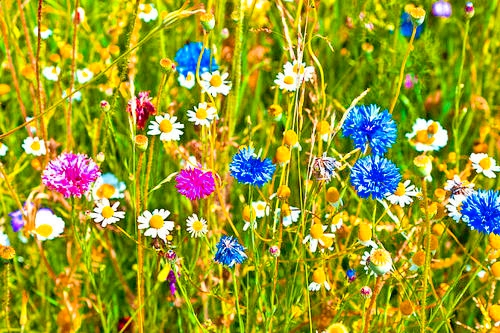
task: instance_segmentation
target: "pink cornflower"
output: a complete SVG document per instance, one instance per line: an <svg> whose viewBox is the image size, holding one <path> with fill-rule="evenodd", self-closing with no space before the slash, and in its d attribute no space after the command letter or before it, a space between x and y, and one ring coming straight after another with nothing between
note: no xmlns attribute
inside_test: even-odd
<svg viewBox="0 0 500 333"><path fill-rule="evenodd" d="M88 191L90 186L101 174L100 170L94 161L90 158L83 154L63 153L48 164L42 174L42 181L49 189L54 190L60 193L66 198L71 197L69 196L79 197L87 191Z"/></svg>
<svg viewBox="0 0 500 333"><path fill-rule="evenodd" d="M212 172L205 172L197 168L188 168L180 171L176 178L176 187L179 193L185 196L191 200L194 200L204 198L210 195L215 189L215 184Z"/></svg>
<svg viewBox="0 0 500 333"><path fill-rule="evenodd" d="M134 119L134 114L132 113L133 109L133 104L135 101L135 121L139 130L144 129L150 115L156 115L156 110L154 106L151 102L152 98L149 95L149 91L145 91L143 92L139 92L138 97L133 97L128 103L127 107L127 111Z"/></svg>

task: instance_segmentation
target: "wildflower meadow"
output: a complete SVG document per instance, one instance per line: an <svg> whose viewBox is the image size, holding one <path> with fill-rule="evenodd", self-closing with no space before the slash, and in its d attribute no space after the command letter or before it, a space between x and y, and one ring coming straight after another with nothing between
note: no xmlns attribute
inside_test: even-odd
<svg viewBox="0 0 500 333"><path fill-rule="evenodd" d="M413 1L269 0L174 1L0 0L0 332L309 332L314 333L423 332L500 332L500 187L500 1L422 0Z"/></svg>

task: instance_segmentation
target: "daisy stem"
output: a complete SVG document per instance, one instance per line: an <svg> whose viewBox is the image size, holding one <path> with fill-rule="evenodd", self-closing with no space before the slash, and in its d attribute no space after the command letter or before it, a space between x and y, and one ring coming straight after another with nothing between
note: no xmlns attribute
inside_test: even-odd
<svg viewBox="0 0 500 333"><path fill-rule="evenodd" d="M245 329L241 314L239 302L239 297L237 281L235 273L235 269L231 269L232 277L233 281L234 293L236 304L236 308L238 316L240 332L243 333L244 333Z"/></svg>
<svg viewBox="0 0 500 333"><path fill-rule="evenodd" d="M144 185L143 200L143 206L146 207L148 206L148 196L149 184L152 166L154 155L154 147L156 139L156 136L152 136L149 146L149 153L147 165Z"/></svg>
<svg viewBox="0 0 500 333"><path fill-rule="evenodd" d="M143 306L144 302L144 260L142 248L142 237L141 230L137 228L137 303L138 311L137 318L138 332L143 333L144 331L144 310ZM142 150L139 155L138 163L135 176L136 186L135 190L136 200L136 215L141 211L140 188L140 179L141 171L145 153ZM139 225L137 222L137 227Z"/></svg>
<svg viewBox="0 0 500 333"><path fill-rule="evenodd" d="M413 41L414 41L417 29L417 25L413 25L412 35L411 35L410 39L405 56L402 63L400 71L399 76L397 87L394 98L393 99L390 106L389 113L392 114L400 94L401 87L404 79L404 72L406 63L408 59L409 55L413 48Z"/></svg>
<svg viewBox="0 0 500 333"><path fill-rule="evenodd" d="M430 266L431 256L431 225L428 213L427 188L427 181L422 177L422 191L424 203L425 233L425 259L423 275L423 285L421 299L421 332L426 332L426 306L427 296L428 278Z"/></svg>
<svg viewBox="0 0 500 333"><path fill-rule="evenodd" d="M3 283L4 289L4 298L3 302L4 314L4 318L6 330L8 332L10 332L9 311L9 303L10 295L9 284L10 262L7 262L4 266L4 279Z"/></svg>

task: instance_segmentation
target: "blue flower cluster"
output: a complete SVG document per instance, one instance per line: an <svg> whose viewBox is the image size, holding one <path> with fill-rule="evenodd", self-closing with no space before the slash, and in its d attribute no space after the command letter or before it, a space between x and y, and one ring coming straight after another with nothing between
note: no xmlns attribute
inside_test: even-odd
<svg viewBox="0 0 500 333"><path fill-rule="evenodd" d="M202 52L203 44L200 42L190 42L185 45L177 51L174 59L177 64L177 70L181 75L186 76L190 72L195 75L200 53ZM218 66L214 58L211 59L211 53L209 49L205 48L202 57L199 70L200 76L202 73L214 71L218 69Z"/></svg>
<svg viewBox="0 0 500 333"><path fill-rule="evenodd" d="M354 146L361 149L365 154L369 145L374 155L383 155L395 143L397 135L397 128L391 114L386 110L380 111L380 107L373 104L368 106L364 105L355 108L350 111L343 125L343 136L351 138L354 142Z"/></svg>
<svg viewBox="0 0 500 333"><path fill-rule="evenodd" d="M215 255L214 261L230 267L234 266L235 263L242 263L246 260L247 256L245 253L245 248L240 244L239 244L237 239L230 236L223 235L217 245L217 251Z"/></svg>
<svg viewBox="0 0 500 333"><path fill-rule="evenodd" d="M242 148L234 155L229 167L232 176L239 182L244 184L248 184L260 187L272 179L276 167L269 158L267 158L262 160L254 155L254 148Z"/></svg>
<svg viewBox="0 0 500 333"><path fill-rule="evenodd" d="M394 193L402 177L401 176L398 169L394 163L384 157L376 155L371 155L360 159L355 163L351 170L351 183L355 188L358 194L362 198L367 198L371 195L373 199L382 199L387 193Z"/></svg>
<svg viewBox="0 0 500 333"><path fill-rule="evenodd" d="M491 233L500 234L500 192L491 190L488 191L484 190L478 190L468 196L462 203L460 212L462 215L462 219L472 230L476 230L483 233L489 234Z"/></svg>

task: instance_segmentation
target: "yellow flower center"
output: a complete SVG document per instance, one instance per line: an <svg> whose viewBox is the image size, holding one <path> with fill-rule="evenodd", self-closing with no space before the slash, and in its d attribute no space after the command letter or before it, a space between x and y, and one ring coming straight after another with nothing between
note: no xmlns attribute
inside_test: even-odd
<svg viewBox="0 0 500 333"><path fill-rule="evenodd" d="M492 305L491 305L488 310L488 313L491 319L496 322L499 321L500 321L500 305L496 304Z"/></svg>
<svg viewBox="0 0 500 333"><path fill-rule="evenodd" d="M278 163L283 163L289 161L291 157L291 153L289 149L285 146L279 146L276 153L276 159Z"/></svg>
<svg viewBox="0 0 500 333"><path fill-rule="evenodd" d="M433 122L429 127L428 125L427 131L431 134L433 135L437 133L439 129L438 124L437 122Z"/></svg>
<svg viewBox="0 0 500 333"><path fill-rule="evenodd" d="M323 230L323 225L318 223L316 223L311 226L310 234L312 238L317 239L321 239L323 235L324 231Z"/></svg>
<svg viewBox="0 0 500 333"><path fill-rule="evenodd" d="M284 135L284 143L288 145L289 146L293 146L297 143L298 139L298 137L295 131L291 130L287 130Z"/></svg>
<svg viewBox="0 0 500 333"><path fill-rule="evenodd" d="M326 193L326 200L331 203L334 203L338 201L340 197L340 193L338 191L336 187L329 187Z"/></svg>
<svg viewBox="0 0 500 333"><path fill-rule="evenodd" d="M318 122L317 128L320 135L327 134L330 132L330 125L327 121L323 120L319 123Z"/></svg>
<svg viewBox="0 0 500 333"><path fill-rule="evenodd" d="M101 213L103 217L107 219L108 218L112 217L114 214L114 210L109 206L105 206L102 210L103 211Z"/></svg>
<svg viewBox="0 0 500 333"><path fill-rule="evenodd" d="M291 215L291 210L288 204L287 203L283 203L281 210L283 216L286 217Z"/></svg>
<svg viewBox="0 0 500 333"><path fill-rule="evenodd" d="M252 210L250 212L250 206L248 205L246 205L243 210L242 215L244 221L248 222L252 219L251 218L255 220L256 214L256 213L252 206Z"/></svg>
<svg viewBox="0 0 500 333"><path fill-rule="evenodd" d="M83 71L82 74L82 76L86 78L87 77L89 76L87 72L85 71Z"/></svg>
<svg viewBox="0 0 500 333"><path fill-rule="evenodd" d="M361 240L359 241L365 242L371 240L372 235L372 231L370 225L366 223L363 223L359 225L358 238Z"/></svg>
<svg viewBox="0 0 500 333"><path fill-rule="evenodd" d="M288 75L289 76L285 76L283 80L284 83L290 85L294 83L295 81L293 77Z"/></svg>
<svg viewBox="0 0 500 333"><path fill-rule="evenodd" d="M196 112L196 118L203 120L206 119L208 114L207 113L206 109L202 108L198 108Z"/></svg>
<svg viewBox="0 0 500 333"><path fill-rule="evenodd" d="M265 207L266 206L261 203L258 203L256 206L257 210L262 211L264 211Z"/></svg>
<svg viewBox="0 0 500 333"><path fill-rule="evenodd" d="M188 81L192 81L194 78L193 74L190 72L189 72L186 77L187 82Z"/></svg>
<svg viewBox="0 0 500 333"><path fill-rule="evenodd" d="M197 220L192 223L192 229L196 232L201 232L203 230L203 226L204 226L202 222L198 220Z"/></svg>
<svg viewBox="0 0 500 333"><path fill-rule="evenodd" d="M210 80L210 85L214 87L218 87L222 85L222 79L220 75L216 74L213 74Z"/></svg>
<svg viewBox="0 0 500 333"><path fill-rule="evenodd" d="M164 223L163 217L162 217L159 215L153 215L150 220L149 223L152 228L159 229L163 227Z"/></svg>
<svg viewBox="0 0 500 333"><path fill-rule="evenodd" d="M433 133L428 130L421 130L416 132L416 142L424 144L428 144L428 145L432 144L435 140ZM431 127L430 125L429 130Z"/></svg>
<svg viewBox="0 0 500 333"><path fill-rule="evenodd" d="M164 119L160 122L159 129L164 133L169 133L172 131L173 127L173 126L170 120L166 119Z"/></svg>
<svg viewBox="0 0 500 333"><path fill-rule="evenodd" d="M375 265L378 266L382 266L386 264L391 261L390 255L386 250L380 249L374 250L370 257L370 261Z"/></svg>
<svg viewBox="0 0 500 333"><path fill-rule="evenodd" d="M406 193L406 189L403 183L401 181L398 185L398 186L394 194L397 196L402 196Z"/></svg>
<svg viewBox="0 0 500 333"><path fill-rule="evenodd" d="M99 198L104 198L108 199L112 197L115 192L115 187L109 184L103 184L97 189L96 194Z"/></svg>
<svg viewBox="0 0 500 333"><path fill-rule="evenodd" d="M147 14L149 14L152 10L152 6L149 4L145 4L144 7L143 12Z"/></svg>
<svg viewBox="0 0 500 333"><path fill-rule="evenodd" d="M315 283L322 284L326 281L326 276L324 270L320 268L321 269L318 269L313 272L312 279Z"/></svg>
<svg viewBox="0 0 500 333"><path fill-rule="evenodd" d="M479 167L480 165L483 170L489 170L491 167L491 159L488 157L484 157L479 163Z"/></svg>
<svg viewBox="0 0 500 333"><path fill-rule="evenodd" d="M32 150L36 151L40 150L41 146L39 141L33 141L33 142L30 146Z"/></svg>
<svg viewBox="0 0 500 333"><path fill-rule="evenodd" d="M54 74L57 74L57 68L55 67L53 67L51 72Z"/></svg>
<svg viewBox="0 0 500 333"><path fill-rule="evenodd" d="M419 251L415 253L412 259L412 260L415 265L420 267L421 266L425 263L425 252L421 250L419 250Z"/></svg>
<svg viewBox="0 0 500 333"><path fill-rule="evenodd" d="M52 226L47 224L41 224L43 225L39 225L36 229L36 233L41 236L46 238L50 236L52 234L53 230Z"/></svg>
<svg viewBox="0 0 500 333"><path fill-rule="evenodd" d="M330 248L333 244L333 239L332 237L328 237L323 235L321 238L321 241L322 239L324 245L321 246L325 248Z"/></svg>

